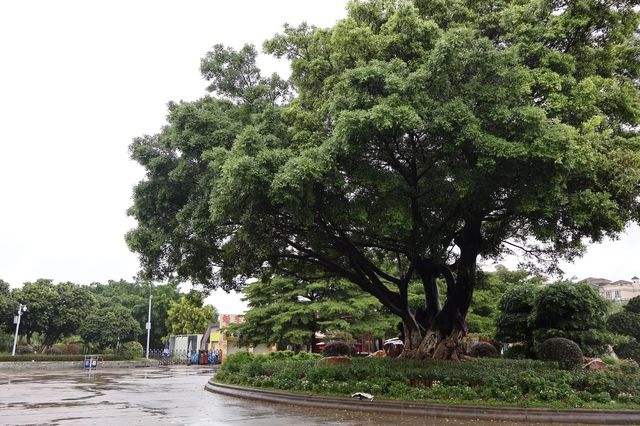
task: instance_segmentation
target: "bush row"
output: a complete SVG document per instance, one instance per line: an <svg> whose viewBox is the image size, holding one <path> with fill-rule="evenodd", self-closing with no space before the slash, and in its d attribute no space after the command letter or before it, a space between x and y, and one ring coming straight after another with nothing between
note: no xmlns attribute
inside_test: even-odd
<svg viewBox="0 0 640 426"><path fill-rule="evenodd" d="M426 360L419 361L384 358L354 358L350 365L328 366L318 366L315 360L279 359L269 356L253 356L249 354L231 355L213 379L223 383L326 395L336 395L347 396L354 392L368 392L381 399L419 400L429 402L470 403L488 405L581 407L586 406L627 406L640 403L640 370L635 363L623 362L600 372L587 372L582 369L560 370L555 363L527 360L511 360L487 358L465 363Z"/></svg>
<svg viewBox="0 0 640 426"><path fill-rule="evenodd" d="M24 354L15 356L7 355L0 355L0 362L20 362L43 361L84 361L84 355L80 355L60 354L56 355L40 354ZM112 355L93 355L101 357L105 361L123 360L122 356Z"/></svg>

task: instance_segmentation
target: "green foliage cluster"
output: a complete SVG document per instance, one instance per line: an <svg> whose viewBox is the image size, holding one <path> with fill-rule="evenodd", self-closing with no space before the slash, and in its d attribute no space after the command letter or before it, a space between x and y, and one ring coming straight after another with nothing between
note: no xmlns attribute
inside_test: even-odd
<svg viewBox="0 0 640 426"><path fill-rule="evenodd" d="M370 334L379 338L390 337L397 320L385 310L377 300L344 280L321 280L311 281L277 276L253 283L243 289L244 300L248 302L249 308L245 315L243 323L232 325L228 330L240 336L241 343L254 344L267 342L276 343L280 347L303 345L311 350L315 349L317 331L326 335L340 334L347 339L352 339L364 334Z"/></svg>
<svg viewBox="0 0 640 426"><path fill-rule="evenodd" d="M561 368L574 368L582 364L583 354L579 346L571 340L559 337L556 337L545 340L538 348L538 355L541 360L548 361L557 361Z"/></svg>
<svg viewBox="0 0 640 426"><path fill-rule="evenodd" d="M129 341L122 344L119 355L126 360L130 360L143 357L144 351L143 346L139 342L135 341Z"/></svg>
<svg viewBox="0 0 640 426"><path fill-rule="evenodd" d="M590 356L604 354L607 344L613 342L614 336L607 331L605 319L609 304L592 287L585 283L576 283L562 281L543 286L518 286L508 289L499 302L500 312L496 321L497 329L496 338L504 342L522 344L527 352L532 352L535 347L551 337L562 337L576 342L584 354Z"/></svg>
<svg viewBox="0 0 640 426"><path fill-rule="evenodd" d="M98 348L110 348L115 351L117 343L135 339L141 334L141 329L139 324L132 315L131 311L121 305L116 305L100 308L88 314L77 332L85 342L93 344Z"/></svg>
<svg viewBox="0 0 640 426"><path fill-rule="evenodd" d="M110 280L106 284L94 283L89 286L91 290L96 296L100 308L107 312L122 313L124 308L127 312L120 321L124 324L123 334L113 333L115 327L109 327L109 331L94 333L96 340L90 340L97 348L102 349L108 347L112 348L117 344L119 336L121 343L129 338L124 335L136 331L134 339L138 339L142 343L146 343L145 325L148 318L148 300L150 291L153 297L151 316L152 327L150 338L150 346L154 348L163 347L163 339L169 334L166 322L169 308L171 304L178 301L182 295L179 290L177 281L169 280L167 284L151 286L148 282L139 281L133 282L122 280L116 281ZM99 317L93 316L87 325L88 331L92 329L96 331L101 327ZM131 323L131 317L139 324L137 330Z"/></svg>
<svg viewBox="0 0 640 426"><path fill-rule="evenodd" d="M247 368L247 365L253 364L278 363L279 366L281 362L288 362L292 361L299 362L314 362L318 360L322 357L320 354L305 352L300 352L296 353L289 350L284 351L277 351L266 354L257 355L247 352L239 352L229 355L223 364L225 371L232 373L238 373Z"/></svg>
<svg viewBox="0 0 640 426"><path fill-rule="evenodd" d="M350 356L351 352L351 347L346 343L342 341L331 341L326 344L324 348L322 353L324 357L345 356Z"/></svg>
<svg viewBox="0 0 640 426"><path fill-rule="evenodd" d="M623 363L600 372L587 372L581 369L573 370L562 370L553 364L539 361L519 360L480 359L467 363L457 363L423 360L419 361L382 358L354 358L350 365L328 366L318 366L315 361L274 360L267 357L244 354L239 358L232 354L213 379L223 383L317 394L347 396L354 392L361 391L371 393L378 399L396 399L435 402L514 406L599 407L627 406L640 404L640 372L637 364Z"/></svg>
<svg viewBox="0 0 640 426"><path fill-rule="evenodd" d="M131 214L139 224L126 236L130 248L139 254L146 275L161 278L177 275L212 288L236 289L263 273L283 272L308 278L329 275L347 280L376 297L391 312L400 317L411 336L421 334L408 301L407 283L416 276L424 285L428 315L446 335L463 326L473 295L477 258L497 257L512 250L546 259L550 267L581 254L586 240L596 241L622 233L626 224L639 218L638 184L640 180L638 28L637 1L434 1L350 1L347 15L331 27L289 26L264 44L265 52L291 60L290 80L262 76L257 65L257 49L248 45L237 51L217 44L202 61L201 71L211 94L193 102L170 103L166 126L157 134L136 138L130 147L131 155L147 172L134 190ZM435 278L446 277L450 295L441 310ZM540 324L545 338L562 329ZM592 337L571 335L584 346ZM403 265L393 270L388 267L389 259Z"/></svg>
<svg viewBox="0 0 640 426"><path fill-rule="evenodd" d="M614 313L607 318L607 326L610 331L622 335L631 337L640 342L640 296L636 296L628 301L623 307L621 311Z"/></svg>
<svg viewBox="0 0 640 426"><path fill-rule="evenodd" d="M615 351L618 357L622 359L629 359L637 361L635 362L640 362L640 342L636 341L629 341L631 342L621 343L615 346Z"/></svg>
<svg viewBox="0 0 640 426"><path fill-rule="evenodd" d="M607 333L605 320L608 307L607 301L602 298L592 287L585 283L558 282L541 288L535 299L530 321L534 336L534 340L539 343L551 337L564 337L577 343L585 354L589 356L603 354L606 349L606 344L611 342L612 336Z"/></svg>
<svg viewBox="0 0 640 426"><path fill-rule="evenodd" d="M530 350L527 346L520 344L515 344L508 347L506 351L503 353L503 357L507 359L530 359L534 357Z"/></svg>
<svg viewBox="0 0 640 426"><path fill-rule="evenodd" d="M218 311L211 305L203 305L203 300L202 295L194 291L192 291L185 296L180 297L179 301L173 301L169 306L165 322L167 329L166 339L172 334L201 334L206 330L210 323L216 322L218 317Z"/></svg>
<svg viewBox="0 0 640 426"><path fill-rule="evenodd" d="M498 357L499 354L495 346L490 343L486 342L476 342L469 350L469 355L473 357L485 358L488 357Z"/></svg>
<svg viewBox="0 0 640 426"><path fill-rule="evenodd" d="M18 308L18 301L12 297L9 283L6 282L0 278L0 344L3 344L3 336L10 334L13 317L16 313ZM0 348L0 352L2 349L2 345Z"/></svg>
<svg viewBox="0 0 640 426"><path fill-rule="evenodd" d="M636 296L632 298L624 305L624 310L628 312L630 312L640 314L640 296Z"/></svg>
<svg viewBox="0 0 640 426"><path fill-rule="evenodd" d="M76 332L84 320L87 314L97 307L97 299L88 287L68 282L54 284L53 280L45 279L40 279L34 282L25 283L22 287L14 290L11 295L16 301L28 307L28 311L22 315L20 328L28 343L35 332L40 333L43 337L43 345L48 348L65 336L71 335Z"/></svg>
<svg viewBox="0 0 640 426"><path fill-rule="evenodd" d="M497 330L496 325L500 312L505 309L498 304L504 293L512 289L527 285L531 288L542 280L539 276L532 276L528 271L520 270L511 271L503 266L498 266L495 271L478 271L478 276L476 286L474 290L473 299L466 320L470 333L478 333L489 336L494 336ZM510 326L502 329L511 329L512 323Z"/></svg>
<svg viewBox="0 0 640 426"><path fill-rule="evenodd" d="M609 316L607 319L607 326L609 330L615 333L631 337L637 340L640 340L640 314L626 310L622 310Z"/></svg>
<svg viewBox="0 0 640 426"><path fill-rule="evenodd" d="M153 295L152 324L150 343L151 347L162 347L162 341L169 333L166 322L170 306L181 298L177 280L163 285L152 286L145 282L110 281L105 284L97 283L85 286L67 282L57 284L48 279L40 279L34 282L25 283L22 287L11 290L9 284L0 279L0 352L10 350L14 316L20 302L29 308L21 317L20 332L27 344L32 345L36 350L51 353L80 353L81 346L68 347L55 343L64 340L68 346L72 337L82 340L87 350L92 351L116 350L118 344L125 341L146 338L142 332L147 321L149 293ZM206 325L214 320L217 315L213 307L205 307ZM191 299L201 307L203 298L194 295ZM198 332L205 331L199 327Z"/></svg>

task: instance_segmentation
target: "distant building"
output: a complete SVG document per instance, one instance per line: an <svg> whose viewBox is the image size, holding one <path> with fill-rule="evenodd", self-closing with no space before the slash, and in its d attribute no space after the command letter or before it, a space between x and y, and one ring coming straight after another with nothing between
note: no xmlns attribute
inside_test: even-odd
<svg viewBox="0 0 640 426"><path fill-rule="evenodd" d="M627 302L632 298L636 296L640 296L640 278L634 276L630 281L622 280L612 281L602 278L589 277L583 280L586 282L599 292L602 297L613 302L623 304Z"/></svg>
<svg viewBox="0 0 640 426"><path fill-rule="evenodd" d="M218 318L218 322L210 324L199 342L199 346L201 350L205 350L219 354L223 362L228 355L238 352L250 352L256 354L261 354L271 352L276 350L274 345L263 344L253 345L247 347L239 345L238 338L223 331L229 324L244 322L244 316L236 314L220 314Z"/></svg>

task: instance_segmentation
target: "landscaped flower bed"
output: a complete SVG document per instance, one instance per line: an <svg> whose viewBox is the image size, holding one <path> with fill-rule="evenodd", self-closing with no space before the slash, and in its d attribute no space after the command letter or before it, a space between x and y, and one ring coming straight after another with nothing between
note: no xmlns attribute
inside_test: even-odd
<svg viewBox="0 0 640 426"><path fill-rule="evenodd" d="M319 366L314 356L309 360L307 355L253 355L244 353L230 356L214 378L216 382L321 395L348 396L355 392L366 392L374 395L376 399L404 400L496 406L540 407L568 408L576 407L640 409L640 368L633 362L613 362L603 371L586 371L580 367L570 370L561 369L554 363L528 360L478 359L470 362L424 361L384 358L354 358L349 365Z"/></svg>

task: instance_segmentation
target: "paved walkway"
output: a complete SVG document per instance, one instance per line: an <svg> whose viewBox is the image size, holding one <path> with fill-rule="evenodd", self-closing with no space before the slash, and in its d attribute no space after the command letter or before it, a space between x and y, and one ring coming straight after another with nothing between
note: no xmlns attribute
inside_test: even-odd
<svg viewBox="0 0 640 426"><path fill-rule="evenodd" d="M348 426L369 425L440 425L444 423L452 425L464 425L497 424L493 422L482 423L454 421L440 418L419 417L356 412L352 410L326 410L253 401L206 392L203 388L213 373L212 368L192 366L187 367L123 369L105 369L90 373L80 370L39 371L35 370L10 371L0 370L0 424L7 425L43 424L50 425L112 425L121 426L144 425L188 425L297 426L344 425Z"/></svg>

